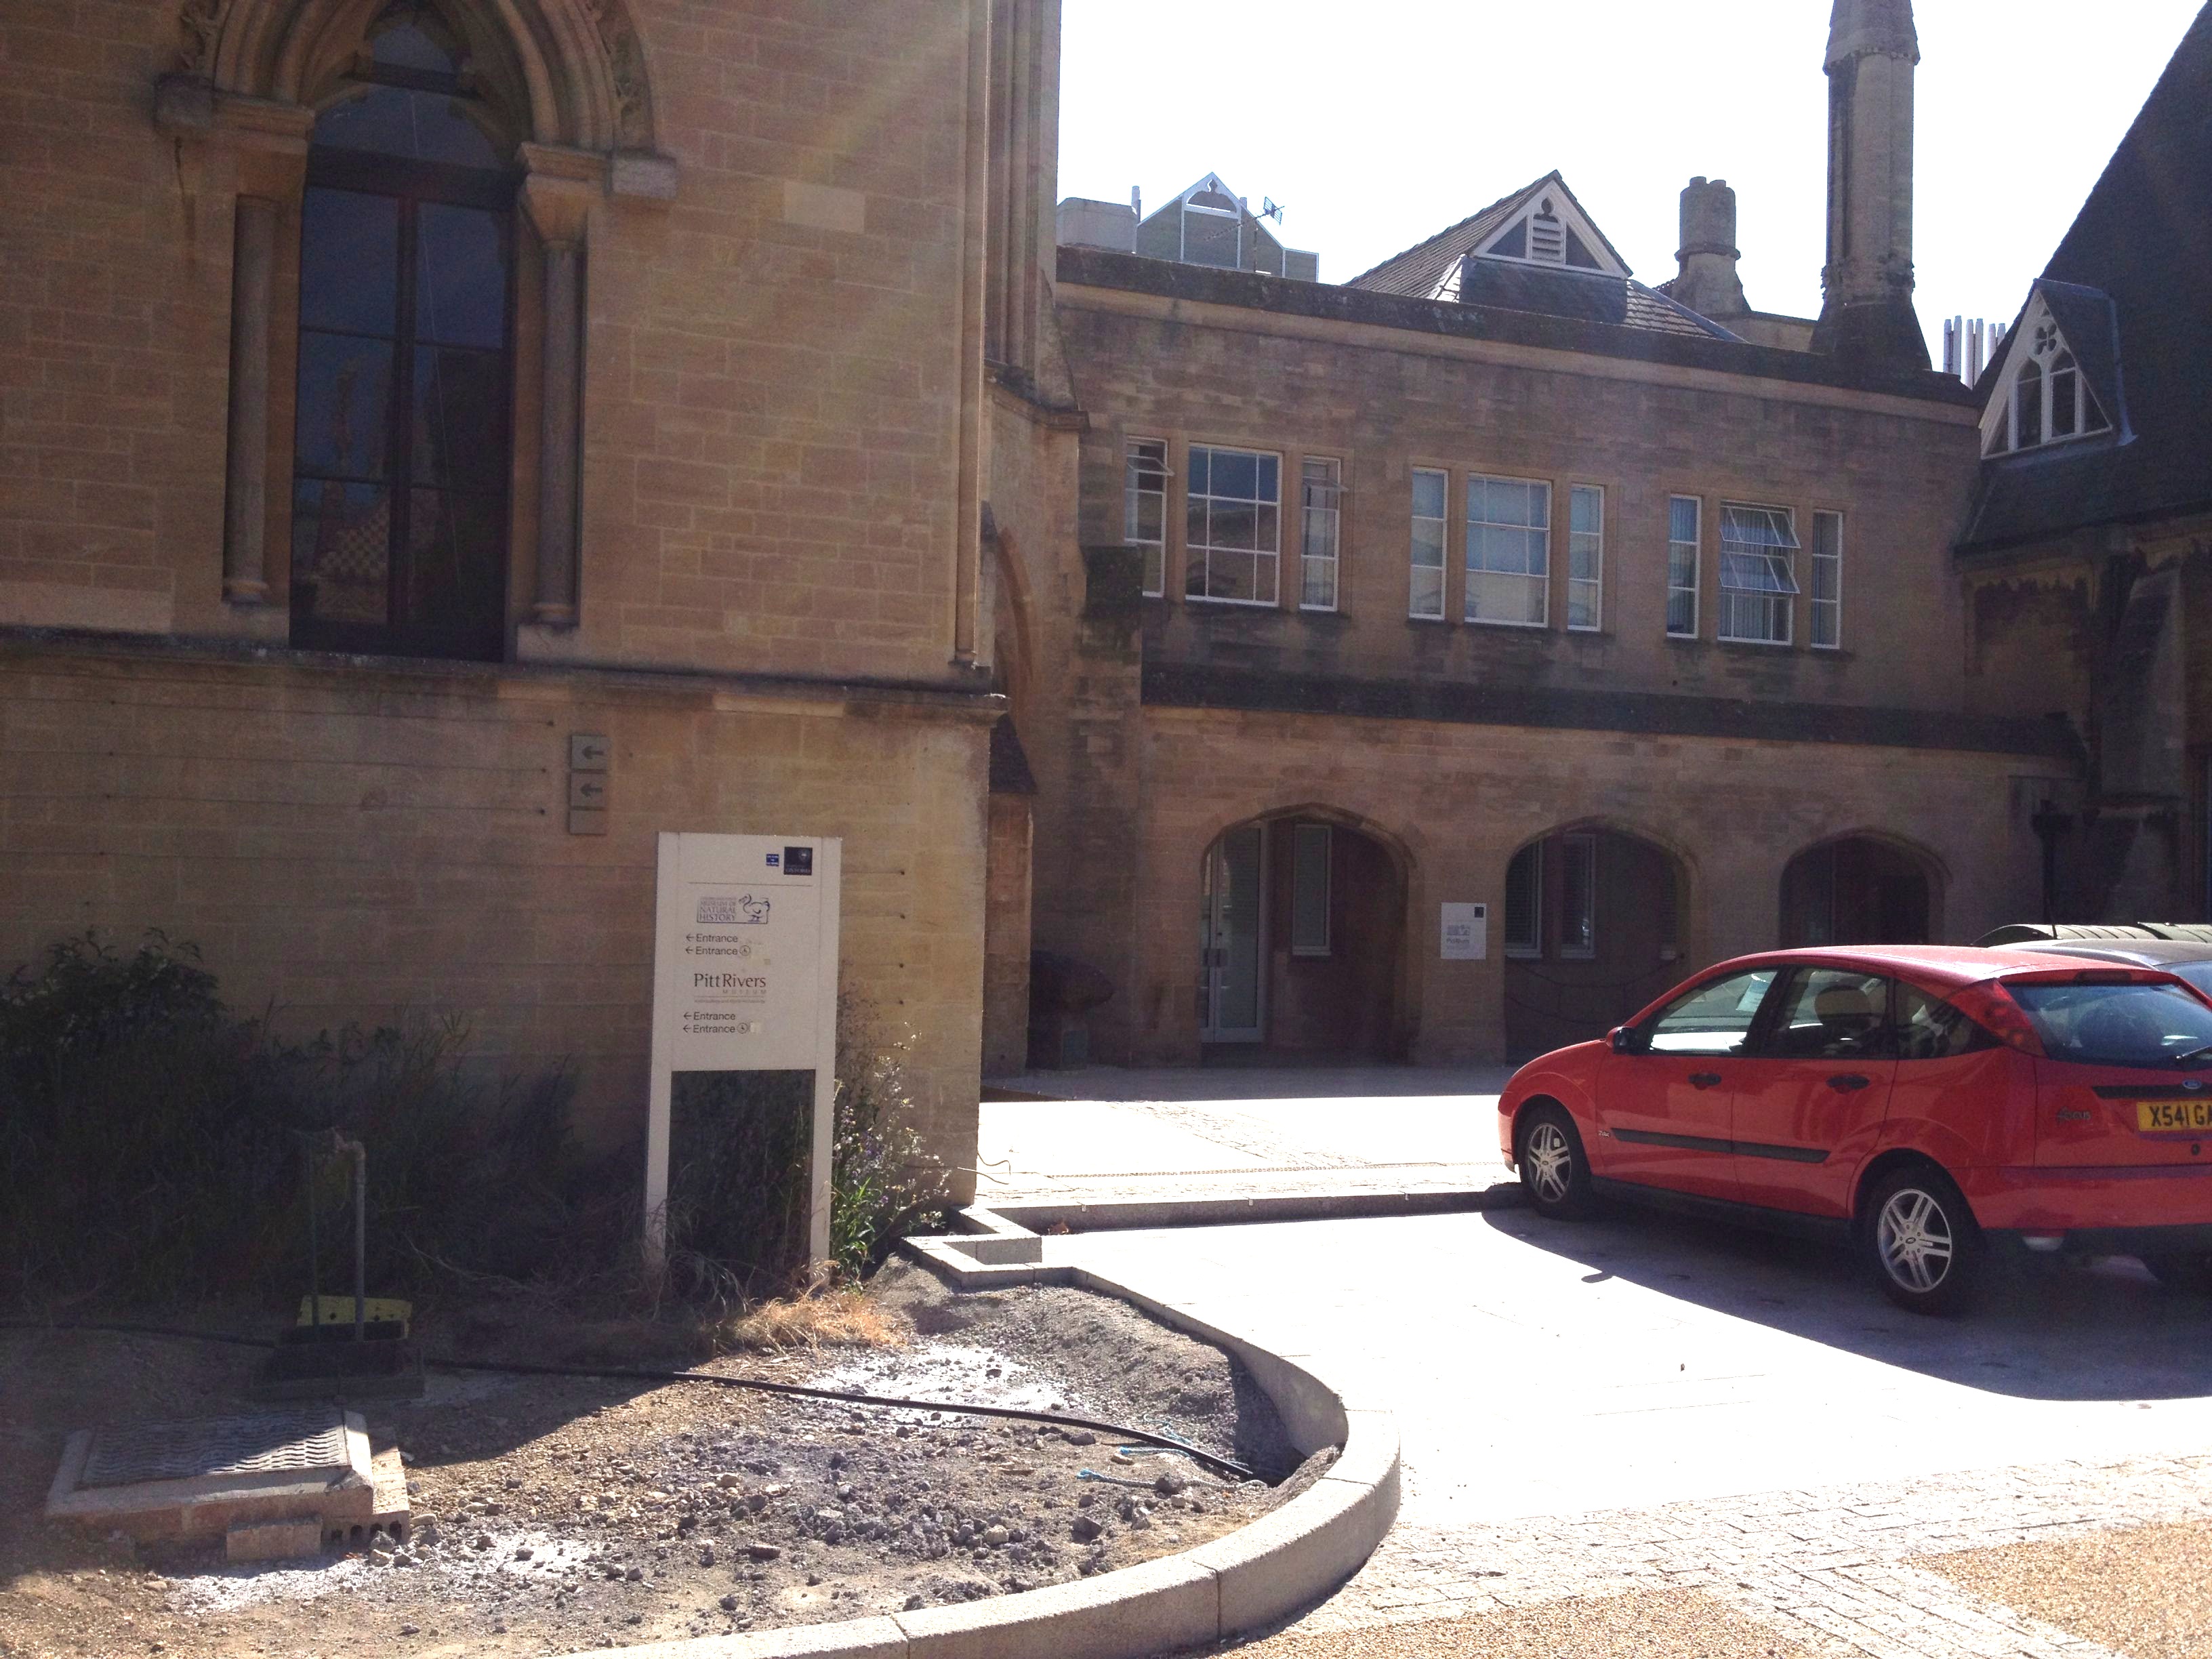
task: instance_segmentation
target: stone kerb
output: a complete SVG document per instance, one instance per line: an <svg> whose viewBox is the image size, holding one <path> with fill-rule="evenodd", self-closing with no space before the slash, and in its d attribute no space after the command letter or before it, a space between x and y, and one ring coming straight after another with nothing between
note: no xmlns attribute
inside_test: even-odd
<svg viewBox="0 0 2212 1659"><path fill-rule="evenodd" d="M810 1626L666 1642L574 1656L572 1659L1145 1659L1172 1650L1207 1644L1258 1627L1314 1601L1350 1577L1369 1558L1396 1516L1401 1453L1395 1414L1348 1402L1298 1358L1274 1354L1211 1323L1200 1314L1138 1291L1086 1268L1042 1264L1041 1249L1025 1260L979 1261L977 1255L1024 1254L1025 1229L983 1210L969 1210L960 1218L970 1233L906 1242L907 1253L964 1289L1036 1283L1073 1284L1127 1301L1176 1328L1224 1346L1245 1364L1276 1407L1293 1445L1307 1455L1330 1445L1342 1449L1330 1468L1304 1492L1249 1525L1194 1549L1089 1578L979 1601Z"/></svg>

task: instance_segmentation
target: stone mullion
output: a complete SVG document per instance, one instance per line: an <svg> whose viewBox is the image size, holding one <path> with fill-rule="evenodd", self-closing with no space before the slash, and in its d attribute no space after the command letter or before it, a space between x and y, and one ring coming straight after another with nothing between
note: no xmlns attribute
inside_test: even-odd
<svg viewBox="0 0 2212 1659"><path fill-rule="evenodd" d="M234 605L262 605L270 598L265 559L269 477L271 316L277 204L243 195L236 201L231 322L229 398L222 596Z"/></svg>

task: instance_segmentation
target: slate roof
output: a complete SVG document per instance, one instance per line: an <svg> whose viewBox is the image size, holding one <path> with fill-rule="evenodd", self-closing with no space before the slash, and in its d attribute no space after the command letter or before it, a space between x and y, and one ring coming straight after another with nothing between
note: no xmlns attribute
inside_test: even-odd
<svg viewBox="0 0 2212 1659"><path fill-rule="evenodd" d="M1561 313L1521 311L1503 306L1419 299L1388 293L1193 265L1065 244L1056 250L1056 279L1066 288L1093 287L1345 323L1370 325L1437 337L1504 340L1544 348L1709 369L1803 384L1838 386L1965 406L1973 404L1976 394L1952 374L1856 362L1746 342L1706 324L1694 331L1604 322ZM1629 297L1638 317L1662 298L1638 284Z"/></svg>
<svg viewBox="0 0 2212 1659"><path fill-rule="evenodd" d="M1731 340L1740 337L1642 283L1600 272L1475 258L1466 258L1458 293L1459 303L1589 321L1698 337Z"/></svg>
<svg viewBox="0 0 2212 1659"><path fill-rule="evenodd" d="M1487 240L1491 234L1507 224L1534 194L1549 186L1565 195L1604 245L1606 252L1626 271L1629 264L1603 235L1557 169L1424 241L1347 280L1346 286L1425 299L1435 296L1462 260Z"/></svg>
<svg viewBox="0 0 2212 1659"><path fill-rule="evenodd" d="M2212 508L2212 3L2196 20L2043 275L2039 287L2113 422L2114 434L1988 460L1961 551L1988 551L2097 526L2176 517ZM1984 398L1995 392L2008 350L1983 378Z"/></svg>

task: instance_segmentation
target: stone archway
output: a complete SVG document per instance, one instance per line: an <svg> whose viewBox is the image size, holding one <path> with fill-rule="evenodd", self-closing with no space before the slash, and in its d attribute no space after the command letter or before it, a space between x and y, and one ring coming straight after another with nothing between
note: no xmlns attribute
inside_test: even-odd
<svg viewBox="0 0 2212 1659"><path fill-rule="evenodd" d="M1942 884L1940 872L1931 859L1908 845L1887 837L1860 834L1831 839L1800 852L1784 870L1779 899L1782 948L1834 945L1916 944L1933 941L1940 927Z"/></svg>
<svg viewBox="0 0 2212 1659"><path fill-rule="evenodd" d="M1504 1028L1509 1054L1518 1059L1595 1037L1638 1011L1681 976L1689 950L1691 872L1682 859L1654 840L1600 823L1556 829L1522 845L1509 860L1502 903L1490 922L1492 946L1504 958Z"/></svg>
<svg viewBox="0 0 2212 1659"><path fill-rule="evenodd" d="M1208 1060L1317 1063L1402 1058L1406 1042L1402 1017L1408 872L1402 852L1345 815L1311 806L1259 817L1224 830L1204 854L1199 933L1198 1020L1203 1051Z"/></svg>

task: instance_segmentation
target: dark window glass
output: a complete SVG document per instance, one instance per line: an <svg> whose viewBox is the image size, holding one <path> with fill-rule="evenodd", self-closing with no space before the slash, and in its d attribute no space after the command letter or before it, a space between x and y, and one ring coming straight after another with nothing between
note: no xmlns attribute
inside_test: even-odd
<svg viewBox="0 0 2212 1659"><path fill-rule="evenodd" d="M303 611L329 627L380 629L388 619L391 525L390 491L379 486L302 479L295 485L291 584L295 617ZM339 643L335 636L305 643Z"/></svg>
<svg viewBox="0 0 2212 1659"><path fill-rule="evenodd" d="M1793 970L1763 1046L1765 1052L1784 1059L1867 1060L1887 1057L1891 983L1883 977L1846 969L1800 968Z"/></svg>
<svg viewBox="0 0 2212 1659"><path fill-rule="evenodd" d="M2043 442L2043 375L2039 367L2032 362L2025 366L2015 386L2015 447L2026 448Z"/></svg>
<svg viewBox="0 0 2212 1659"><path fill-rule="evenodd" d="M495 205L512 198L494 146L451 93L380 84L319 118L303 211L291 598L294 643L310 648L493 659L503 654L511 409L509 217ZM378 37L378 73L431 78L453 70L436 40L408 23ZM363 160L365 149L394 159Z"/></svg>
<svg viewBox="0 0 2212 1659"><path fill-rule="evenodd" d="M301 326L391 337L397 325L400 203L392 198L316 187L307 191L302 210Z"/></svg>
<svg viewBox="0 0 2212 1659"><path fill-rule="evenodd" d="M2026 1012L2051 1059L2118 1066L2165 1066L2189 1057L2197 1064L2212 1060L2212 1008L2180 986L2139 983L2070 984L2014 983L2004 987Z"/></svg>
<svg viewBox="0 0 2212 1659"><path fill-rule="evenodd" d="M1542 886L1542 842L1522 848L1509 864L1505 892L1505 951L1510 956L1540 956L1543 945Z"/></svg>
<svg viewBox="0 0 2212 1659"><path fill-rule="evenodd" d="M1896 982L1893 1006L1897 1058L1906 1061L1945 1059L1996 1045L1996 1039L1953 1004L1907 982Z"/></svg>
<svg viewBox="0 0 2212 1659"><path fill-rule="evenodd" d="M2061 353L2054 361L2051 373L2051 433L2054 438L2073 435L2076 427L2076 392L2078 374L2070 354Z"/></svg>
<svg viewBox="0 0 2212 1659"><path fill-rule="evenodd" d="M505 489L507 379L504 354L423 347L415 350L412 477L415 483L496 493Z"/></svg>
<svg viewBox="0 0 2212 1659"><path fill-rule="evenodd" d="M498 214L478 209L424 202L417 213L416 339L441 343L500 348L505 344L508 276L504 229Z"/></svg>
<svg viewBox="0 0 2212 1659"><path fill-rule="evenodd" d="M389 342L360 337L306 332L301 336L295 462L301 472L370 481L387 477L391 376L394 347Z"/></svg>
<svg viewBox="0 0 2212 1659"><path fill-rule="evenodd" d="M322 112L316 119L313 141L320 146L481 169L498 168L503 162L489 136L468 115L464 101L448 94L378 84Z"/></svg>

